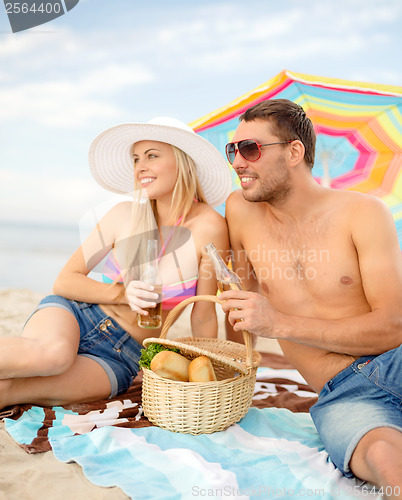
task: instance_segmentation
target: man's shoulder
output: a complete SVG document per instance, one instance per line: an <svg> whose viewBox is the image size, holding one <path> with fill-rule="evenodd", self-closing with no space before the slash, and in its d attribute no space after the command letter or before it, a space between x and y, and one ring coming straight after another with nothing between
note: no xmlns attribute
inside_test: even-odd
<svg viewBox="0 0 402 500"><path fill-rule="evenodd" d="M242 194L242 190L240 189L238 189L231 192L226 201L226 205L238 202L241 200L244 200L244 198Z"/></svg>
<svg viewBox="0 0 402 500"><path fill-rule="evenodd" d="M354 236L365 231L371 231L374 227L383 226L391 229L395 226L392 214L389 208L383 200L378 197L369 194L353 191L333 190L330 207L334 209L339 221L344 221L347 225Z"/></svg>
<svg viewBox="0 0 402 500"><path fill-rule="evenodd" d="M342 190L337 190L333 189L332 194L333 200L340 206L342 206L348 210L352 209L356 209L363 208L361 209L370 208L380 210L388 210L386 204L378 197L368 194L356 191Z"/></svg>
<svg viewBox="0 0 402 500"><path fill-rule="evenodd" d="M247 201L244 197L241 188L232 192L227 199L226 202L225 212L226 218L234 216L237 217L242 214L255 210L258 203L252 202Z"/></svg>

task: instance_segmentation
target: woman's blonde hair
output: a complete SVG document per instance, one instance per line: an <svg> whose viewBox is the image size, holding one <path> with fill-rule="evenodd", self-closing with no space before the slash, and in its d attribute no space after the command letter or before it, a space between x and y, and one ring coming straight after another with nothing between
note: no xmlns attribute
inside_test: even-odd
<svg viewBox="0 0 402 500"><path fill-rule="evenodd" d="M173 192L172 201L170 209L169 220L169 224L175 224L180 217L182 217L182 222L185 220L189 212L194 201L206 203L203 191L198 178L194 161L185 153L177 147L172 146L175 155L177 176L176 184ZM156 201L151 199L151 204L157 220L156 205Z"/></svg>
<svg viewBox="0 0 402 500"><path fill-rule="evenodd" d="M156 200L144 200L141 196L141 190L135 185L130 236L120 250L118 260L125 272L122 272L126 286L131 280L140 278L146 259L147 240L151 238L159 239L157 205ZM195 163L189 156L177 147L172 146L176 161L176 170L177 176L172 198L168 220L170 225L176 225L181 217L180 226L184 222L190 211L194 201L206 203L205 197L197 175Z"/></svg>

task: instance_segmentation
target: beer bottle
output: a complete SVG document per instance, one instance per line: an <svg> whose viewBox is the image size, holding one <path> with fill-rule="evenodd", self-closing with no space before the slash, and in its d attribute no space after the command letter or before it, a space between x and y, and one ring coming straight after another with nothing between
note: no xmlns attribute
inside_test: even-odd
<svg viewBox="0 0 402 500"><path fill-rule="evenodd" d="M158 259L158 240L154 239L149 239L147 245L147 253L145 267L140 279L142 281L146 283L151 284L154 288L153 292L158 293L157 303L156 307L142 308L148 312L148 316L142 315L138 315L138 325L143 328L155 329L160 327L162 323L162 315L161 311L162 303L162 280L159 272ZM155 302L154 298L149 301Z"/></svg>
<svg viewBox="0 0 402 500"><path fill-rule="evenodd" d="M204 247L210 258L213 264L217 280L218 287L221 292L229 290L244 290L241 280L237 274L233 270L229 268L219 254L213 243L209 243Z"/></svg>
<svg viewBox="0 0 402 500"><path fill-rule="evenodd" d="M209 243L204 247L212 261L215 270L218 288L220 292L231 290L245 290L241 280L237 274L233 270L229 268L219 254L213 243ZM247 355L250 359L252 355L252 342L249 335L244 335L243 331L243 337L247 352ZM235 322L244 321L241 319L236 319Z"/></svg>

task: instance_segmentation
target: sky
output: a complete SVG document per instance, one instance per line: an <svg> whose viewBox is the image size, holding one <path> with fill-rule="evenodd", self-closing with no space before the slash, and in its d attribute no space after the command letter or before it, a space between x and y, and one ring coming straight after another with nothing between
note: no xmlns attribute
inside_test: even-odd
<svg viewBox="0 0 402 500"><path fill-rule="evenodd" d="M0 220L76 224L86 211L113 196L98 186L91 176L88 165L88 149L95 136L108 127L123 122L147 121L157 116L170 116L189 123L224 105L270 79L284 69L321 76L402 86L402 68L398 55L402 46L402 0L197 0L81 0L76 7L61 17L35 28L13 34L2 1L0 7Z"/></svg>

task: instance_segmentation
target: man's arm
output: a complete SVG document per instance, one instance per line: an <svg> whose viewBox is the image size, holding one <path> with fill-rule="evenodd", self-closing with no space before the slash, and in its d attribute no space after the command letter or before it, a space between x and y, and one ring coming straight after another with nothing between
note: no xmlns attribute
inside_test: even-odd
<svg viewBox="0 0 402 500"><path fill-rule="evenodd" d="M221 299L227 301L222 308L226 313L230 310L229 319L235 332L243 328L257 335L265 337L287 340L336 352L354 355L377 354L399 346L402 341L402 260L395 225L390 212L380 200L370 197L362 197L351 211L351 234L357 253L364 292L371 311L367 313L345 318L330 320L284 314L275 309L265 297L257 293L229 291L221 295ZM235 319L243 319L242 323L235 323Z"/></svg>
<svg viewBox="0 0 402 500"><path fill-rule="evenodd" d="M251 264L247 258L246 253L241 243L240 236L241 227L239 227L240 220L236 212L239 202L243 202L241 191L239 190L232 193L227 199L225 209L225 216L228 224L231 253L231 260L233 269L241 280L243 285L246 290L258 291L259 287ZM235 330L229 321L227 313L225 319L226 339L243 344L244 340L241 329Z"/></svg>

